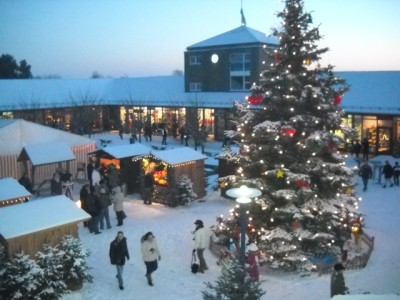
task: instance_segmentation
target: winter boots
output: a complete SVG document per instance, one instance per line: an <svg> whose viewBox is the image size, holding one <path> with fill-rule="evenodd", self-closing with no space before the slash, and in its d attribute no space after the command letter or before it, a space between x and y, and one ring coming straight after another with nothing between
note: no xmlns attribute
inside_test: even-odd
<svg viewBox="0 0 400 300"><path fill-rule="evenodd" d="M149 275L145 275L147 279L149 287L150 286L154 286L152 280L151 274L147 274Z"/></svg>

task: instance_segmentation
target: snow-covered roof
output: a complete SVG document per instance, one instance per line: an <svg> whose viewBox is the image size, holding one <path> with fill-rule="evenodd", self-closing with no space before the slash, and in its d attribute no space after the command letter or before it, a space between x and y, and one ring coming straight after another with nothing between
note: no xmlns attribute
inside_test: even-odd
<svg viewBox="0 0 400 300"><path fill-rule="evenodd" d="M346 113L363 113L386 114L400 114L400 71L372 71L370 72L337 72L337 74L346 80L350 86L350 90L345 94L341 103L341 107L344 109Z"/></svg>
<svg viewBox="0 0 400 300"><path fill-rule="evenodd" d="M7 206L0 209L0 233L5 239L9 239L29 234L35 232L52 228L68 224L75 223L90 219L90 215L80 208L70 199L63 195L51 197L28 201L17 205Z"/></svg>
<svg viewBox="0 0 400 300"><path fill-rule="evenodd" d="M188 50L192 50L198 48L203 48L221 46L231 45L250 44L261 44L278 45L278 40L275 36L269 35L268 36L264 33L243 25L239 27L229 31L210 38L187 47Z"/></svg>
<svg viewBox="0 0 400 300"><path fill-rule="evenodd" d="M0 80L0 111L31 109L37 108L39 109L59 107L71 107L87 105L121 105L150 106L224 108L232 108L234 101L243 100L251 93L247 91L239 92L184 92L184 76L156 76L157 77L67 80L59 79ZM337 74L347 80L350 85L350 91L344 95L341 105L347 113L363 113L400 114L400 91L398 87L400 80L400 71L367 71L365 72L337 72Z"/></svg>
<svg viewBox="0 0 400 300"><path fill-rule="evenodd" d="M68 144L64 142L59 142L55 143L51 143L30 145L25 145L17 161L30 160L33 166L35 166L54 163L75 160L75 157Z"/></svg>
<svg viewBox="0 0 400 300"><path fill-rule="evenodd" d="M2 178L4 179L0 179L0 201L4 201L14 199L26 198L31 196L31 193L15 179L13 178Z"/></svg>
<svg viewBox="0 0 400 300"><path fill-rule="evenodd" d="M50 127L19 119L13 120L0 120L0 155L19 155L24 147L28 145L45 144L56 144L62 142L66 143L70 148L95 144L95 141L75 134L70 133Z"/></svg>
<svg viewBox="0 0 400 300"><path fill-rule="evenodd" d="M170 165L173 165L185 163L198 160L206 159L208 157L188 147L181 147L179 148L175 148L166 150L152 151L151 154L156 158L161 160Z"/></svg>
<svg viewBox="0 0 400 300"><path fill-rule="evenodd" d="M136 144L121 145L104 147L104 148L94 151L95 152L102 151L108 154L113 157L118 159L137 156L146 155L150 154L150 150L151 149L146 146L139 143L134 143Z"/></svg>

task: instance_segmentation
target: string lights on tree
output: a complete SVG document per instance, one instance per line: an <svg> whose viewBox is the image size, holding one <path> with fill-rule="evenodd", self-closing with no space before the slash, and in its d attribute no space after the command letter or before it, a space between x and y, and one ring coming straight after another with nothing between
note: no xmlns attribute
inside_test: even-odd
<svg viewBox="0 0 400 300"><path fill-rule="evenodd" d="M274 51L266 54L271 64L265 64L267 70L261 73L259 82L252 86L252 94L245 103L237 103L236 108L238 120L237 140L241 148L235 180L220 178L221 184L229 183L229 188L242 184L251 183L264 192L249 206L248 213L248 236L254 240L265 255L265 263L274 269L297 270L311 270L315 268L314 259L326 255L339 258L341 254L341 247L352 235L350 221L359 214L357 210L359 200L352 191L351 172L344 164L345 157L337 150L340 138L333 133L343 129L347 132L352 132L341 121L343 113L339 106L343 95L348 89L346 82L334 74L332 65L321 66L319 60L327 48L318 48L316 44L321 38L318 27L311 27L312 21L311 15L303 11L303 0L286 0L285 9L277 15L282 21L281 28L274 30L274 34L279 38L280 44ZM223 222L228 235L236 230L238 213L235 208L231 213L231 218ZM262 104L263 110L253 107Z"/></svg>

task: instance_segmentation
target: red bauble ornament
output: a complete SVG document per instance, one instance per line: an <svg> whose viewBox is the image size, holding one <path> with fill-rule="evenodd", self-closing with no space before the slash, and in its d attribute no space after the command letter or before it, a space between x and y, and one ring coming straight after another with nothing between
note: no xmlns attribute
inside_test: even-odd
<svg viewBox="0 0 400 300"><path fill-rule="evenodd" d="M295 182L298 187L303 188L310 188L310 186L309 182L299 179L298 178Z"/></svg>
<svg viewBox="0 0 400 300"><path fill-rule="evenodd" d="M280 58L278 53L276 51L274 54L274 61L277 65L280 61Z"/></svg>
<svg viewBox="0 0 400 300"><path fill-rule="evenodd" d="M295 135L297 131L295 130L297 129L291 128L283 128L281 131L282 134L284 135L291 136Z"/></svg>
<svg viewBox="0 0 400 300"><path fill-rule="evenodd" d="M261 104L263 100L263 96L261 95L253 95L248 98L248 103L250 103L252 105L259 105Z"/></svg>
<svg viewBox="0 0 400 300"><path fill-rule="evenodd" d="M342 100L342 95L338 94L337 96L336 94L334 101L334 105L340 105L340 104Z"/></svg>
<svg viewBox="0 0 400 300"><path fill-rule="evenodd" d="M336 146L335 141L334 143L333 139L330 138L328 141L327 146L328 149L331 153L335 150Z"/></svg>

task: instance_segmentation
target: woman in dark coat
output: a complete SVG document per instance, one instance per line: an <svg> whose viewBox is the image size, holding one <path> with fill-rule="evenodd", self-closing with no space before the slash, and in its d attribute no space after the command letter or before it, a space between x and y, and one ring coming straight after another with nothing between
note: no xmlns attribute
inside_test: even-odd
<svg viewBox="0 0 400 300"><path fill-rule="evenodd" d="M127 240L124 236L123 232L119 231L116 238L111 242L110 247L109 253L110 259L112 265L116 265L117 273L116 277L117 277L119 285L120 290L124 290L122 274L125 262L125 257L128 261L130 259L129 252L127 246Z"/></svg>
<svg viewBox="0 0 400 300"><path fill-rule="evenodd" d="M334 271L331 276L331 298L335 296L336 295L344 295L346 294L348 289L345 284L343 273L344 268L342 264L338 263L334 265Z"/></svg>

